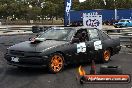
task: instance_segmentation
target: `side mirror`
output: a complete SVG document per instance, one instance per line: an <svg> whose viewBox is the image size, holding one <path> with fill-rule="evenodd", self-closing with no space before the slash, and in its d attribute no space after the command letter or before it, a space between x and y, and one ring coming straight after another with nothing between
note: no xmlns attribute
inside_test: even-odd
<svg viewBox="0 0 132 88"><path fill-rule="evenodd" d="M79 43L80 39L79 41L79 38L73 38L72 41L72 43Z"/></svg>

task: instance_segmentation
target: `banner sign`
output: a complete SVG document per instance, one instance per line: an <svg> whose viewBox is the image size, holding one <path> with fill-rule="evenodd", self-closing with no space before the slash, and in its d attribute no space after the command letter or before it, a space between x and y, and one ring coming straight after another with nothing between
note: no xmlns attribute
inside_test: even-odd
<svg viewBox="0 0 132 88"><path fill-rule="evenodd" d="M132 76L123 74L119 75L93 75L87 74L89 75L85 75L80 78L82 80L80 82L81 84L86 83L110 83L108 84L113 83L130 83L131 81L131 77Z"/></svg>
<svg viewBox="0 0 132 88"><path fill-rule="evenodd" d="M95 28L102 29L102 15L98 15L98 13L96 12L92 12L94 13L83 13L83 26L89 28Z"/></svg>
<svg viewBox="0 0 132 88"><path fill-rule="evenodd" d="M66 27L70 19L70 13L72 2L72 0L65 0L65 15L64 20L64 24Z"/></svg>

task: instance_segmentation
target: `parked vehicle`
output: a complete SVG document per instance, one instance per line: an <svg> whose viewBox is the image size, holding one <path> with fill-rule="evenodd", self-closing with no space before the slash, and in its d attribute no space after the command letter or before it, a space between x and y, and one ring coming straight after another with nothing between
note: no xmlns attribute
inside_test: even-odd
<svg viewBox="0 0 132 88"><path fill-rule="evenodd" d="M119 22L114 24L115 29L116 28L127 27L131 27L132 25L132 20L130 19L122 19L120 20L119 21Z"/></svg>
<svg viewBox="0 0 132 88"><path fill-rule="evenodd" d="M112 55L119 53L121 47L120 46L120 41L117 37L117 39L113 39L103 32L101 30L89 28L74 28L70 27L66 28L62 27L54 27L56 28L51 28L47 30L37 37L31 40L32 41L27 41L17 44L14 45L8 48L6 53L5 56L6 61L7 59L8 64L13 65L19 67L38 67L47 66L50 72L54 73L58 73L59 72L63 69L66 64L74 63L87 62L90 60L96 60L105 63L105 62L109 62Z"/></svg>
<svg viewBox="0 0 132 88"><path fill-rule="evenodd" d="M83 21L74 21L76 22L71 22L70 26L75 27L79 26L83 26Z"/></svg>
<svg viewBox="0 0 132 88"><path fill-rule="evenodd" d="M43 26L35 25L36 26L32 26L32 32L34 33L38 33L46 31L49 27L50 29L50 26L46 27L47 26Z"/></svg>

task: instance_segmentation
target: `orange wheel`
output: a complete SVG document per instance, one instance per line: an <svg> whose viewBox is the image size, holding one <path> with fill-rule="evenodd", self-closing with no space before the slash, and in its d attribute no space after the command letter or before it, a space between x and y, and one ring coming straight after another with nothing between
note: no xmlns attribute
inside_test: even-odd
<svg viewBox="0 0 132 88"><path fill-rule="evenodd" d="M103 60L104 62L108 62L110 60L111 54L110 50L105 50L103 53Z"/></svg>
<svg viewBox="0 0 132 88"><path fill-rule="evenodd" d="M55 54L51 56L49 63L49 70L53 73L57 73L61 71L63 69L64 65L64 57L60 54Z"/></svg>

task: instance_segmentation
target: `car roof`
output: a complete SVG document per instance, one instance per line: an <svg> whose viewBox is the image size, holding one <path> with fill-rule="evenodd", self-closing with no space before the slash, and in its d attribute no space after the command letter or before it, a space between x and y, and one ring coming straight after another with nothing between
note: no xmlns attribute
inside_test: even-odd
<svg viewBox="0 0 132 88"><path fill-rule="evenodd" d="M132 20L130 19L119 19L122 20Z"/></svg>

